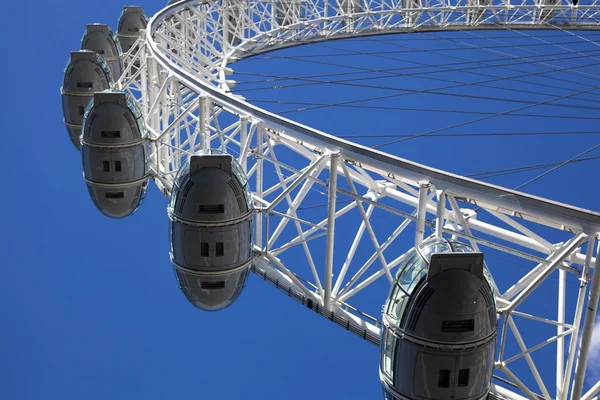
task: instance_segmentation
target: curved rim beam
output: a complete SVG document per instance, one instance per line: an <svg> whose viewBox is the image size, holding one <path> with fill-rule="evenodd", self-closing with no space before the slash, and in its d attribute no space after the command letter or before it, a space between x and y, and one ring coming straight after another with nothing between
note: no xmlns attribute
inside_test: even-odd
<svg viewBox="0 0 600 400"><path fill-rule="evenodd" d="M339 138L272 113L248 103L205 80L198 78L198 73L185 70L170 59L167 52L163 51L154 39L154 34L166 18L192 4L209 4L206 2L182 1L171 5L158 12L149 22L146 37L150 55L165 69L181 82L196 91L204 93L213 101L221 105L230 112L250 118L262 124L265 128L277 131L281 134L313 146L317 150L342 153L344 161L358 163L364 168L392 177L399 175L415 182L428 181L438 189L453 193L456 197L463 197L472 204L494 210L511 210L513 215L528 216L532 219L561 229L591 233L600 232L600 213L546 199L457 175L429 167ZM375 35L396 32L469 29L504 29L507 25L495 24L474 26L449 24L445 25L425 25L374 31L363 30L363 34ZM280 27L245 40L225 53L213 55L220 57L221 65L225 66L229 58L249 43L254 45L282 30L289 31L316 22L305 20L292 25ZM509 23L511 29L537 29L550 26L545 22L519 23ZM592 25L585 23L557 25L558 29L600 29L600 25ZM351 36L353 32L346 31L339 34L313 40L325 40ZM594 5L588 7L578 6L577 11L581 14L591 10L597 13L598 7ZM298 44L298 40L263 49L267 51ZM361 14L326 17L321 20L357 18ZM565 9L565 6L558 5L543 8L548 11ZM479 9L473 6L462 6L463 12ZM236 59L242 58L249 51L245 50ZM507 3L502 9L516 8ZM540 10L539 6L531 5L530 8ZM450 7L454 12L461 7Z"/></svg>

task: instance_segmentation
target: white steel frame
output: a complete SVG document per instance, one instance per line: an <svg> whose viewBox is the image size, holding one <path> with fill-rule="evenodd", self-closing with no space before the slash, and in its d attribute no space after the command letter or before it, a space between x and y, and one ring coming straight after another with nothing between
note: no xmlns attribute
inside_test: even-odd
<svg viewBox="0 0 600 400"><path fill-rule="evenodd" d="M229 79L232 63L249 56L296 45L338 38L408 32L480 29L522 29L599 30L599 1L583 1L577 6L562 0L509 1L489 0L341 0L334 2L320 0L266 1L224 0L220 1L180 1L160 11L151 20L137 52L124 55L126 69L117 86L133 93L141 103L152 143L151 172L157 186L169 197L175 174L184 159L202 148L219 148L236 156L251 180L253 201L257 210L254 272L300 303L372 343L379 346L380 322L351 305L354 296L382 277L392 283L394 269L403 261L405 254L393 254L391 246L400 235L414 235L415 246L423 240L426 227L436 236L451 235L470 243L475 250L491 248L535 263L525 275L515 277L514 285L495 298L501 317L501 339L495 368L503 372L509 384L529 397L550 399L552 390L558 399L590 400L600 392L600 383L586 393L581 393L600 290L598 247L600 214L454 175L340 139L252 106L230 91L236 83ZM567 273L576 273L580 280L573 321L566 321L566 287L559 285L557 317L553 319L520 311L519 306L554 272L564 279ZM360 222L350 249L337 249L346 258L334 276L334 240L336 220L353 216ZM518 317L556 326L556 334L538 345L527 347L518 328ZM541 377L532 355L536 350L556 341L556 382ZM298 213L308 193L317 186L327 193L327 211L317 218L306 219ZM381 242L370 221L375 212L401 218L393 231ZM303 249L311 274L307 277L296 273L298 260L286 259L286 251L297 246ZM524 358L534 378L535 386L525 384L510 368L510 362ZM357 269L353 261L363 235L375 248L369 260ZM320 262L312 256L311 246L325 238L325 258ZM505 355L505 343L510 333L522 351L517 355ZM495 385L493 393L500 397L521 398L517 394ZM558 231L566 238L558 244L544 237L550 231ZM353 200L338 208L337 197Z"/></svg>

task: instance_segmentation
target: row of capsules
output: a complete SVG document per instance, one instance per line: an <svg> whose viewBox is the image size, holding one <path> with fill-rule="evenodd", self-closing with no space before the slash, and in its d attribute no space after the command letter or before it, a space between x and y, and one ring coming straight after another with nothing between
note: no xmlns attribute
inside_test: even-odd
<svg viewBox="0 0 600 400"><path fill-rule="evenodd" d="M123 75L134 74L139 68L139 64L133 64L127 72L123 67L123 54L137 52L139 46L133 47L147 25L148 18L140 7L126 6L119 19L118 34L114 34L106 24L89 24L81 42L81 50L72 52L66 69L62 88L64 120L72 142L82 153L84 177L92 200L101 213L112 218L122 218L133 214L139 207L145 195L149 180L149 141L142 113L137 102L123 91L115 90L115 83ZM254 213L246 175L239 164L229 155L216 150L205 150L190 157L181 167L175 180L168 212L170 222L171 259L180 288L191 303L202 310L215 311L228 307L238 298L245 285L252 258L252 222Z"/></svg>
<svg viewBox="0 0 600 400"><path fill-rule="evenodd" d="M63 85L61 89L64 120L72 143L82 152L84 177L91 197L95 205L104 215L114 218L121 218L132 214L140 205L145 195L148 183L148 174L146 130L139 105L124 92L115 90L115 84L124 72L122 59L124 54L130 51L146 27L148 19L141 7L125 6L119 19L117 36L106 24L88 24L81 42L81 50L72 52L64 74Z"/></svg>

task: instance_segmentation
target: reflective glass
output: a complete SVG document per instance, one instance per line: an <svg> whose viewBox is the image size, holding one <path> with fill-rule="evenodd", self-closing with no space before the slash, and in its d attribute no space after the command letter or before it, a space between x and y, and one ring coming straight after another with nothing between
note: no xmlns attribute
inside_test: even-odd
<svg viewBox="0 0 600 400"><path fill-rule="evenodd" d="M383 359L383 372L389 379L393 381L393 362L395 350L397 339L393 333L386 329L384 333L384 343L382 355Z"/></svg>
<svg viewBox="0 0 600 400"><path fill-rule="evenodd" d="M465 253L469 252L473 252L473 249L467 245L463 243L457 241L453 241L451 242L453 249L453 251L456 252L465 252Z"/></svg>
<svg viewBox="0 0 600 400"><path fill-rule="evenodd" d="M399 326L404 310L409 298L408 294L402 290L402 288L396 283L393 288L388 305L388 308L386 313L391 322L398 326Z"/></svg>
<svg viewBox="0 0 600 400"><path fill-rule="evenodd" d="M142 138L146 137L147 134L146 127L142 112L141 107L138 102L133 99L129 94L126 94L127 102L127 107L132 113L136 120Z"/></svg>
<svg viewBox="0 0 600 400"><path fill-rule="evenodd" d="M484 262L484 264L483 273L484 277L492 291L493 294L494 292L494 287L493 278L487 267Z"/></svg>
<svg viewBox="0 0 600 400"><path fill-rule="evenodd" d="M170 208L173 210L175 206L175 202L184 180L188 177L189 173L190 164L189 163L189 156L181 166L178 171L173 183L173 187L171 192L170 203Z"/></svg>
<svg viewBox="0 0 600 400"><path fill-rule="evenodd" d="M395 277L396 281L398 280L402 273L405 268L409 265L416 253L416 252L415 248L413 248L407 252L402 262L398 268L398 270Z"/></svg>
<svg viewBox="0 0 600 400"><path fill-rule="evenodd" d="M429 240L422 243L419 247L421 253L427 260L431 260L431 255L435 253L443 253L451 251L450 247L445 240L440 240L432 239L434 240Z"/></svg>
<svg viewBox="0 0 600 400"><path fill-rule="evenodd" d="M409 294L411 294L411 291L416 285L423 275L422 271L425 270L425 276L426 274L427 267L425 263L418 254L415 254L404 269L399 279L399 283L404 290Z"/></svg>

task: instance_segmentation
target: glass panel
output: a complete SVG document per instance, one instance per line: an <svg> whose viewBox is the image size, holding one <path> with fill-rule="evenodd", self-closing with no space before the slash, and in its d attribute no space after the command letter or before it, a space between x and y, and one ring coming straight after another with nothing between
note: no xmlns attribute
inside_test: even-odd
<svg viewBox="0 0 600 400"><path fill-rule="evenodd" d="M120 42L117 35L111 30L113 29L109 29L109 34L111 38L115 45L117 51L117 55L119 55L123 54L122 48Z"/></svg>
<svg viewBox="0 0 600 400"><path fill-rule="evenodd" d="M452 242L452 246L454 250L454 252L462 252L466 253L469 252L474 252L474 250L472 248L465 244L460 242L454 241Z"/></svg>
<svg viewBox="0 0 600 400"><path fill-rule="evenodd" d="M136 120L138 128L143 138L147 134L145 122L143 117L141 108L138 102L135 101L131 96L127 94L127 106L133 115Z"/></svg>
<svg viewBox="0 0 600 400"><path fill-rule="evenodd" d="M390 297L387 311L387 315L391 322L398 326L399 326L405 307L409 297L407 293L405 293L399 285L395 284Z"/></svg>
<svg viewBox="0 0 600 400"><path fill-rule="evenodd" d="M493 278L485 263L484 264L483 273L484 277L492 291L492 294L494 294L494 283Z"/></svg>
<svg viewBox="0 0 600 400"><path fill-rule="evenodd" d="M415 255L407 266L403 271L398 281L402 288L410 295L412 290L416 285L420 279L423 275L423 269L426 275L427 267L419 255L415 253Z"/></svg>
<svg viewBox="0 0 600 400"><path fill-rule="evenodd" d="M384 339L384 344L382 353L383 361L383 372L389 379L393 381L393 363L396 344L397 340L393 333L388 330L385 330Z"/></svg>
<svg viewBox="0 0 600 400"><path fill-rule="evenodd" d="M402 273L411 263L416 254L416 251L413 247L407 254L404 260L400 266L399 265L398 270L396 274L396 281L400 279L399 278L402 274Z"/></svg>
<svg viewBox="0 0 600 400"><path fill-rule="evenodd" d="M419 247L419 249L423 255L427 260L431 260L431 255L435 253L443 253L451 251L450 247L445 240L437 240L433 239L428 241L423 242Z"/></svg>
<svg viewBox="0 0 600 400"><path fill-rule="evenodd" d="M420 269L419 270L417 265L414 271L413 280L409 287L407 291L410 295L413 292L417 284L423 279L427 276L428 270L428 266L426 266L423 262Z"/></svg>
<svg viewBox="0 0 600 400"><path fill-rule="evenodd" d="M181 166L174 180L170 200L170 209L174 209L175 205L175 201L178 195L178 193L181 188L183 183L187 178L189 174L189 167L190 169L189 160L189 156Z"/></svg>

